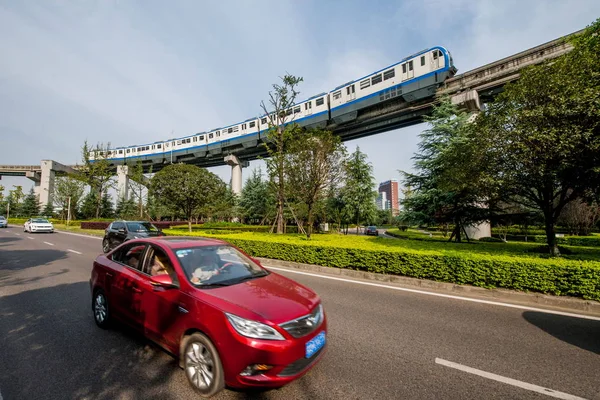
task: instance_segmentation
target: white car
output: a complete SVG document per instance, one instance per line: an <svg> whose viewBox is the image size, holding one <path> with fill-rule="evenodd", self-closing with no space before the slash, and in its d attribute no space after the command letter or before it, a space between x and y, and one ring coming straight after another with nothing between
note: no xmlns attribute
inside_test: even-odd
<svg viewBox="0 0 600 400"><path fill-rule="evenodd" d="M29 232L33 233L38 232L46 232L53 233L54 231L53 224L46 219L40 218L32 218L25 222L24 227L24 232Z"/></svg>
<svg viewBox="0 0 600 400"><path fill-rule="evenodd" d="M4 216L0 216L0 228L7 228L7 225L8 223L5 217Z"/></svg>

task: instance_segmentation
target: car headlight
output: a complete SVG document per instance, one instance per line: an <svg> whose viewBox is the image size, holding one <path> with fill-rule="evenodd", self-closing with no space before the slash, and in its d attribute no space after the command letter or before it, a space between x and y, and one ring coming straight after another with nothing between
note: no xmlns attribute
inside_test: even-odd
<svg viewBox="0 0 600 400"><path fill-rule="evenodd" d="M254 321L242 318L232 314L225 313L231 325L240 335L252 338L274 340L286 340L280 333L270 326Z"/></svg>

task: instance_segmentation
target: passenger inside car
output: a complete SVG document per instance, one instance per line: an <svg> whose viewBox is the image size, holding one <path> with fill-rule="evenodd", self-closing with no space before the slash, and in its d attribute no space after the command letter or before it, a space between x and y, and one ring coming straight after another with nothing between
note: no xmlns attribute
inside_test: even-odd
<svg viewBox="0 0 600 400"><path fill-rule="evenodd" d="M191 283L200 283L206 281L210 279L215 275L219 275L219 259L217 255L213 252L201 251L203 252L197 252L197 258L194 263L196 267L192 274Z"/></svg>

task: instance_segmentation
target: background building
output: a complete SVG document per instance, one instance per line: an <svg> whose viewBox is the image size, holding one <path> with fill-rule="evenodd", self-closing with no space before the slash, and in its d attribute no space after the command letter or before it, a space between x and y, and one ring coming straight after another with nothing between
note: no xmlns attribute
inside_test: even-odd
<svg viewBox="0 0 600 400"><path fill-rule="evenodd" d="M399 208L398 185L398 181L394 180L390 180L385 182L380 183L378 191L380 195L378 197L384 198L387 200L381 204L386 206L380 209L392 209L392 214L395 216L399 215ZM379 200L378 205L379 207Z"/></svg>

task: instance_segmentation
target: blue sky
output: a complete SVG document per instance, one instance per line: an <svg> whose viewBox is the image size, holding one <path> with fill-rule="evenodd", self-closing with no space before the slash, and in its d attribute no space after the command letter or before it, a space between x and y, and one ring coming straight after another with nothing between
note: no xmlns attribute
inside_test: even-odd
<svg viewBox="0 0 600 400"><path fill-rule="evenodd" d="M21 1L0 0L0 164L35 164L46 158L69 164L80 162L82 141L110 143L117 146L151 142L225 126L260 114L260 100L266 100L271 86L286 72L304 78L300 98L308 97L384 67L422 49L441 44L451 51L460 73L586 27L600 15L600 2L595 0L483 1L462 0L374 1L225 1L215 2L185 1ZM427 126L420 125L347 142L349 152L358 146L369 156L377 182L400 178L398 170L411 170L420 132ZM3 177L0 183L8 189L21 184L27 192L32 185L28 179ZM210 168L228 182L229 166ZM255 160L243 174L248 177L252 168L263 164Z"/></svg>

